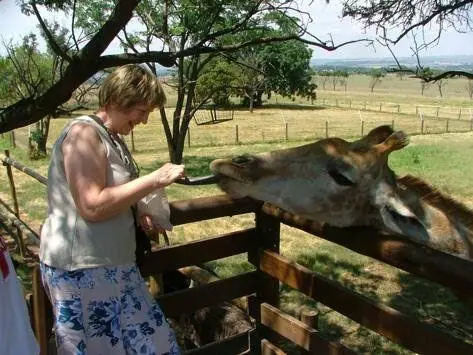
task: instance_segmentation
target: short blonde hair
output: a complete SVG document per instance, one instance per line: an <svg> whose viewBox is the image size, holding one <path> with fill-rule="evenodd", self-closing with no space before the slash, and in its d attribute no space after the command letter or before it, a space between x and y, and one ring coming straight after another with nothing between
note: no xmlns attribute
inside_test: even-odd
<svg viewBox="0 0 473 355"><path fill-rule="evenodd" d="M127 109L138 104L144 104L153 107L163 107L166 101L166 97L158 78L149 71L139 65L129 64L117 68L110 74L106 77L99 90L99 107L102 108L109 104L117 105L119 109Z"/></svg>

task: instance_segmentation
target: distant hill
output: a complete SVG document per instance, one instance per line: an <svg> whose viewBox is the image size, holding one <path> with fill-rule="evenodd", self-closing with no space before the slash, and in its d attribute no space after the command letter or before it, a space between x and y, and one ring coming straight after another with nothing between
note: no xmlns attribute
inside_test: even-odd
<svg viewBox="0 0 473 355"><path fill-rule="evenodd" d="M350 70L348 69L368 70L374 68L384 68L395 67L397 62L392 58L389 57L385 58L372 58L350 59L325 59L313 58L311 61L311 66L316 70ZM469 71L473 70L473 55L460 55L456 56L439 56L421 57L421 64L425 67L429 67L433 69L444 70L460 70ZM415 67L417 63L416 58L412 57L406 57L398 59L400 63L408 67Z"/></svg>

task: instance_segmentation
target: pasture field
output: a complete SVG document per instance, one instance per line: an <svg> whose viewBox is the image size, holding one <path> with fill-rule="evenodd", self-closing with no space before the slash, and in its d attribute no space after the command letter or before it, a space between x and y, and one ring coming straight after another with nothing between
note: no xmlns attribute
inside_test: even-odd
<svg viewBox="0 0 473 355"><path fill-rule="evenodd" d="M281 253L293 260L372 299L389 305L473 343L473 309L461 304L453 294L446 289L410 275L404 272L287 226L281 228ZM351 139L359 136L360 109L322 105L317 101L313 106L304 100L292 102L286 99L273 97L264 108L258 109L252 114L242 110L234 112L234 120L217 124L197 126L193 121L191 127L191 146L185 150L184 161L188 175L195 176L209 174L208 165L215 158L249 152L253 153L299 145L325 135L325 120L329 121L330 136L340 135ZM473 132L427 135L414 135L409 146L390 155L390 165L400 176L409 173L425 179L435 186L473 208L473 165L470 160L473 153ZM440 99L431 87L422 98L419 89L411 79L387 78L370 94L367 77L349 77L348 91L318 90L319 99L336 100L369 101L374 108L380 101L394 103L414 108L412 114L372 111L362 111L365 132L378 124L395 122L395 128L406 129L417 126L419 120L415 113L415 106L420 104L456 108L469 107L470 101L459 79L448 83L444 90L446 97ZM319 328L329 339L338 340L359 353L370 354L411 354L405 350L326 307L310 300L287 287L283 287L281 307L287 312L297 316L302 307L318 308L320 312ZM161 126L158 117L152 117L147 126L138 126L134 134L136 151L134 155L144 173L149 172L169 159ZM253 226L251 214L177 226L169 235L172 244L177 244ZM20 172L14 172L22 217L37 229L46 213L45 187ZM167 190L170 201L222 194L216 186L190 187L172 185ZM252 269L242 255L212 262L208 265L223 278ZM28 161L22 147L11 150L11 155L46 176L48 160ZM0 169L0 197L11 204L5 169ZM66 119L53 120L50 141L54 140ZM235 144L235 124L239 125L240 144ZM285 122L289 127L289 141L285 140ZM8 141L5 137L0 143L4 149L8 147ZM21 276L27 285L29 275L23 272ZM169 106L169 116L173 112Z"/></svg>

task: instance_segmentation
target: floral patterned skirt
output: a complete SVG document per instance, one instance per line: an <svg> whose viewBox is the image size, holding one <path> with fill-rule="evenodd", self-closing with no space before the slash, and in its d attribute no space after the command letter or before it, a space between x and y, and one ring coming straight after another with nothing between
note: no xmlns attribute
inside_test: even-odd
<svg viewBox="0 0 473 355"><path fill-rule="evenodd" d="M91 354L95 355L120 354L167 354L172 355L180 353L174 334L157 303L153 300L142 277L136 265L109 267L102 267L69 271L51 267L41 263L43 283L52 305L55 317L55 331L58 354Z"/></svg>

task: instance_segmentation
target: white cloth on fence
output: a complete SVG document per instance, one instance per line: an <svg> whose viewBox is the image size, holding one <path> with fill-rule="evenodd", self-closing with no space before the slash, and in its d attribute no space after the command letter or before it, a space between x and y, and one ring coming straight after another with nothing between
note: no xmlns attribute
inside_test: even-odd
<svg viewBox="0 0 473 355"><path fill-rule="evenodd" d="M4 255L9 270L8 274L5 278L0 272L0 353L3 355L34 355L39 354L39 347L34 336L26 306L24 295L8 251L0 251Z"/></svg>
<svg viewBox="0 0 473 355"><path fill-rule="evenodd" d="M164 188L160 188L149 194L140 200L137 205L138 212L138 216L147 215L151 217L154 223L159 225L166 230L171 231L173 227L170 221L170 209L166 193Z"/></svg>

